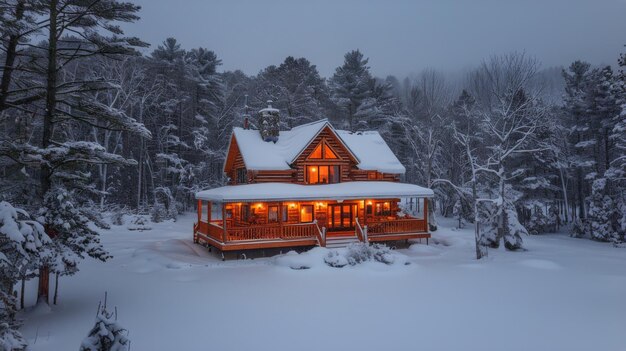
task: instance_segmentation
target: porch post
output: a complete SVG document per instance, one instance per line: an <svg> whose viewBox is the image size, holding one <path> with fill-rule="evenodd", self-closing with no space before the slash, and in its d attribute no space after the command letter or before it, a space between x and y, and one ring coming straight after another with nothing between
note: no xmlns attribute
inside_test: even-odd
<svg viewBox="0 0 626 351"><path fill-rule="evenodd" d="M227 233L226 222L227 224L226 215L225 206L225 202L222 202L222 212L223 230L223 242L225 243L227 240Z"/></svg>
<svg viewBox="0 0 626 351"><path fill-rule="evenodd" d="M424 197L424 207L423 205L424 211L424 225L425 223L424 229L427 233L428 231L428 198Z"/></svg>
<svg viewBox="0 0 626 351"><path fill-rule="evenodd" d="M209 224L211 221L212 204L212 202L211 201L207 201L207 220Z"/></svg>
<svg viewBox="0 0 626 351"><path fill-rule="evenodd" d="M202 204L202 200L198 199L197 202L197 214L198 218L197 219L197 223L199 223L201 222Z"/></svg>

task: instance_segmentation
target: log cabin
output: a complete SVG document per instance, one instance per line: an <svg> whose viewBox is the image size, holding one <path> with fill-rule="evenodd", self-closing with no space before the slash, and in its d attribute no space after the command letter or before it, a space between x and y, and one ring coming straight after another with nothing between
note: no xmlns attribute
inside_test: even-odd
<svg viewBox="0 0 626 351"><path fill-rule="evenodd" d="M258 130L250 129L246 117L243 128L235 127L231 136L223 169L228 179L228 185L195 193L197 204L197 221L194 225L194 242L225 251L271 248L291 248L311 246L340 247L353 242L385 242L430 237L427 220L427 198L434 196L432 190L412 184L400 183L400 177L406 170L377 131L352 132L336 129L325 119L283 131L279 131L279 111L270 106L259 111ZM401 205L401 201L411 198L411 212Z"/></svg>

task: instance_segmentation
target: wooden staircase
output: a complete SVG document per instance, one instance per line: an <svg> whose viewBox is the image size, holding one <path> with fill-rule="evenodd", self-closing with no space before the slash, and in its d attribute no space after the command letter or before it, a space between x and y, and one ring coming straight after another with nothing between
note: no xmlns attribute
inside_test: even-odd
<svg viewBox="0 0 626 351"><path fill-rule="evenodd" d="M336 232L332 234L327 235L326 240L326 248L342 248L348 246L349 244L356 243L360 242L360 241L354 232L350 231L351 232L344 232L338 233Z"/></svg>

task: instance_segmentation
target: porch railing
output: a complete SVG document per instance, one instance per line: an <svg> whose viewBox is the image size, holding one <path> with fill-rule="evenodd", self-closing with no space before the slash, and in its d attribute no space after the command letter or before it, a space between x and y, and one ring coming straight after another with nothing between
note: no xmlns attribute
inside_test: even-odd
<svg viewBox="0 0 626 351"><path fill-rule="evenodd" d="M276 225L251 226L247 227L236 227L227 229L227 235L228 241L254 240L291 239L312 238L316 237L317 228L315 223L306 223L302 224Z"/></svg>
<svg viewBox="0 0 626 351"><path fill-rule="evenodd" d="M319 246L324 247L326 246L326 228L324 227L320 228L317 221L318 220L314 221L316 231L315 233Z"/></svg>
<svg viewBox="0 0 626 351"><path fill-rule="evenodd" d="M397 220L384 221L378 222L368 223L368 228L367 232L371 235L391 234L404 233L409 233L426 232L426 227L424 219L395 219Z"/></svg>
<svg viewBox="0 0 626 351"><path fill-rule="evenodd" d="M355 227L355 231L356 235L361 242L367 243L369 242L368 237L368 226L366 225L362 227L359 221L358 216L355 221L356 225Z"/></svg>

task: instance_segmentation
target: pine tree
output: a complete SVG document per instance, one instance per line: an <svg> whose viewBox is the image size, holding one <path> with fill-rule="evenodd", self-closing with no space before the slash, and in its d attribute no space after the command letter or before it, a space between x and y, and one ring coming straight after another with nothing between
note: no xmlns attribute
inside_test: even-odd
<svg viewBox="0 0 626 351"><path fill-rule="evenodd" d="M31 218L29 214L21 209L17 209L7 202L1 201L0 206L0 350L21 350L26 346L26 342L17 329L21 325L16 319L17 306L13 293L13 288L19 279L23 279L27 271L35 269L43 261L50 259L51 255L50 247L52 243L41 224Z"/></svg>
<svg viewBox="0 0 626 351"><path fill-rule="evenodd" d="M564 107L564 111L569 120L570 130L570 141L573 146L574 153L572 159L572 165L575 171L576 181L576 200L578 203L578 218L584 219L586 215L585 205L586 191L584 175L592 169L593 164L591 148L596 141L589 139L590 130L589 121L586 117L586 95L585 91L590 73L590 64L585 62L576 61L569 66L567 71L563 69L563 76L566 82Z"/></svg>
<svg viewBox="0 0 626 351"><path fill-rule="evenodd" d="M370 73L368 63L369 59L365 58L359 50L354 50L345 54L343 66L337 67L334 74L329 81L329 86L332 93L332 99L341 109L345 117L343 121L343 125L351 130L355 129L359 122L355 116L359 110L365 99L372 97L372 90L375 84L374 80ZM364 113L362 107L360 113Z"/></svg>
<svg viewBox="0 0 626 351"><path fill-rule="evenodd" d="M80 347L80 351L129 351L131 342L128 338L128 331L121 326L117 320L117 308L111 313L107 308L107 295L105 294L104 304L98 305L98 311L94 325L89 332L88 336L83 340Z"/></svg>
<svg viewBox="0 0 626 351"><path fill-rule="evenodd" d="M617 209L611 197L606 192L607 179L603 178L599 178L594 181L592 185L592 191L590 200L589 217L591 234L591 238L595 240L607 242L617 237L617 234L613 227Z"/></svg>
<svg viewBox="0 0 626 351"><path fill-rule="evenodd" d="M273 65L266 68L256 77L255 89L258 93L254 96L256 106L265 107L265 102L272 99L272 105L281 111L281 122L287 129L295 126L324 118L326 115L325 111L328 104L329 95L327 86L319 74L317 68L304 58L296 58L289 56L278 66Z"/></svg>

